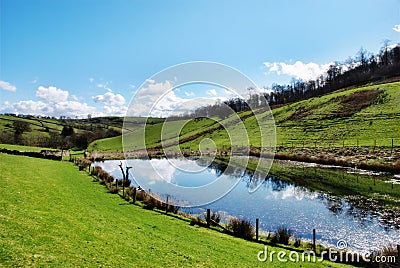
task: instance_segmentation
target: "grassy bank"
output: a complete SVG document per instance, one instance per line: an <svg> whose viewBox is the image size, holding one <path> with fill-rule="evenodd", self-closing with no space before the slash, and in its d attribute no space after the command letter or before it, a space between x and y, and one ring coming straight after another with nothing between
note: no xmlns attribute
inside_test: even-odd
<svg viewBox="0 0 400 268"><path fill-rule="evenodd" d="M262 245L243 240L203 228L189 226L187 222L155 212L144 210L137 206L129 205L117 195L108 194L104 186L92 182L92 178L69 163L18 156L0 154L0 204L0 265L9 266L40 266L44 265L85 266L135 266L140 267L157 266L197 266L212 267L223 266L228 267L271 266L271 264L257 262L257 252L263 249ZM314 264L303 263L303 267L314 266L341 267L341 265L325 262ZM284 263L274 262L273 267L299 267L296 263ZM269 250L281 250L271 246Z"/></svg>

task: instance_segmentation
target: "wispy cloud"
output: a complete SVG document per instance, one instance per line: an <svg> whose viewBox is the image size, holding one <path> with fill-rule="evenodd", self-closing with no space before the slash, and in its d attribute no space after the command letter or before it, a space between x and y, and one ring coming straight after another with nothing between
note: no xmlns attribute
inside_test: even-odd
<svg viewBox="0 0 400 268"><path fill-rule="evenodd" d="M37 77L36 76L33 80L29 81L29 83L34 84L36 84L38 82L39 78Z"/></svg>
<svg viewBox="0 0 400 268"><path fill-rule="evenodd" d="M316 79L319 76L328 70L329 66L333 63L319 64L311 62L307 63L304 63L300 61L296 61L294 64L290 64L283 62L273 62L275 63L266 62L262 63L268 68L269 73L275 73L279 75L288 75L299 79L306 80Z"/></svg>
<svg viewBox="0 0 400 268"><path fill-rule="evenodd" d="M98 83L95 85L99 88L103 88L107 90L108 92L112 92L112 90L109 86L109 84L113 84L112 83L111 81L107 81L107 82L102 83Z"/></svg>
<svg viewBox="0 0 400 268"><path fill-rule="evenodd" d="M15 88L17 87L8 82L0 80L0 89L10 91L15 92L17 88Z"/></svg>
<svg viewBox="0 0 400 268"><path fill-rule="evenodd" d="M394 27L392 29L397 32L400 32L400 24L396 24L398 25L394 25Z"/></svg>
<svg viewBox="0 0 400 268"><path fill-rule="evenodd" d="M215 89L209 89L211 90L207 90L206 93L208 95L213 96L217 96L217 93Z"/></svg>
<svg viewBox="0 0 400 268"><path fill-rule="evenodd" d="M196 95L194 94L196 93L192 92L185 91L184 93L187 97L191 97Z"/></svg>

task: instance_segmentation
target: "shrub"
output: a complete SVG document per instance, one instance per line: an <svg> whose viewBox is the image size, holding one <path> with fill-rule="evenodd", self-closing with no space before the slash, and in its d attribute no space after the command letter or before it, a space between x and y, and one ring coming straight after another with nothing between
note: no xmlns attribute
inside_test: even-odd
<svg viewBox="0 0 400 268"><path fill-rule="evenodd" d="M191 218L191 220L190 225L192 226L197 225L202 227L206 227L207 225L208 224L199 217L195 217L197 218Z"/></svg>
<svg viewBox="0 0 400 268"><path fill-rule="evenodd" d="M124 187L129 187L131 184L131 180L130 179L126 179L124 180L123 181Z"/></svg>
<svg viewBox="0 0 400 268"><path fill-rule="evenodd" d="M299 246L300 248L301 243L301 239L297 237L296 236L294 243L294 247L298 248Z"/></svg>
<svg viewBox="0 0 400 268"><path fill-rule="evenodd" d="M276 241L281 244L288 245L289 243L290 238L293 234L293 231L283 226L279 226L281 227L278 227L276 234L275 232Z"/></svg>
<svg viewBox="0 0 400 268"><path fill-rule="evenodd" d="M160 201L159 201L155 198L148 194L147 194L145 199L143 201L144 205L145 204L144 208L146 209L153 210L155 208L162 208L162 205Z"/></svg>
<svg viewBox="0 0 400 268"><path fill-rule="evenodd" d="M98 180L99 178L99 174L104 171L103 170L100 166L95 166L91 171L91 175L95 176Z"/></svg>
<svg viewBox="0 0 400 268"><path fill-rule="evenodd" d="M213 212L210 217L212 221L211 224L214 225L215 225L216 222L217 224L220 223L221 217L221 215L217 212Z"/></svg>
<svg viewBox="0 0 400 268"><path fill-rule="evenodd" d="M398 246L394 245L390 244L390 245L383 247L381 250L373 252L372 254L374 257L379 256L398 256L397 247Z"/></svg>
<svg viewBox="0 0 400 268"><path fill-rule="evenodd" d="M253 238L255 234L254 226L248 221L246 220L241 220L237 218L233 218L228 221L227 225L227 229L232 232L235 236L249 240Z"/></svg>
<svg viewBox="0 0 400 268"><path fill-rule="evenodd" d="M147 195L147 193L146 192L141 190L137 190L136 196L136 200L141 201L145 200Z"/></svg>
<svg viewBox="0 0 400 268"><path fill-rule="evenodd" d="M168 211L166 212L170 212L176 214L177 214L180 208L181 207L171 204L167 204L169 205L165 204L167 207L163 207L165 208L163 209L167 208L166 210Z"/></svg>
<svg viewBox="0 0 400 268"><path fill-rule="evenodd" d="M112 185L108 187L109 192L113 194L117 194L119 190L118 187L112 186Z"/></svg>

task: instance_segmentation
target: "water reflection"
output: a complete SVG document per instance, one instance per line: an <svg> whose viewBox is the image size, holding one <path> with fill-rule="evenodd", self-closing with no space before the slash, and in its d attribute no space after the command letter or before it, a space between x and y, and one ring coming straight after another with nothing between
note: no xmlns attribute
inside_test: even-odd
<svg viewBox="0 0 400 268"><path fill-rule="evenodd" d="M362 251L369 251L378 249L391 243L400 244L399 215L382 210L371 199L356 197L339 197L318 192L299 185L289 183L277 177L250 172L237 167L228 166L222 163L211 163L200 160L177 159L172 165L165 159L154 159L150 160L129 160L127 164L135 170L135 176L141 176L141 181L147 179L148 184L141 187L158 193L162 196L168 195L181 202L187 198L204 198L200 196L186 196L181 192L165 192L163 177L175 184L189 187L200 187L213 183L217 180L235 186L227 195L206 206L187 209L187 211L194 213L201 213L206 207L214 211L219 211L228 216L231 215L254 222L256 218L260 218L260 228L266 231L274 231L282 224L292 229L298 236L311 239L312 229L316 228L318 241L330 245L335 245L338 240L343 239L347 242L350 248ZM119 161L110 160L102 163L94 163L101 166L117 178L122 177L118 168ZM257 188L261 181L261 186L257 191L249 193L249 189ZM155 172L151 167L151 160L153 165L157 165L159 169ZM189 172L183 172L182 167L189 170Z"/></svg>

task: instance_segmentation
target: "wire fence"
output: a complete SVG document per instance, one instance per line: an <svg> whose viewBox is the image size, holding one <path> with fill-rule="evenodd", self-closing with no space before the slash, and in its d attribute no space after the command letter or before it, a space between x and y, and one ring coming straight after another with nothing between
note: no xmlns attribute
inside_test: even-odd
<svg viewBox="0 0 400 268"><path fill-rule="evenodd" d="M376 148L381 147L394 149L400 146L400 138L387 138L383 139L373 138L368 139L353 139L331 140L326 140L322 139L314 140L301 139L281 141L277 141L276 147L280 147L305 148L337 148L344 147L342 148L357 147L371 147Z"/></svg>

